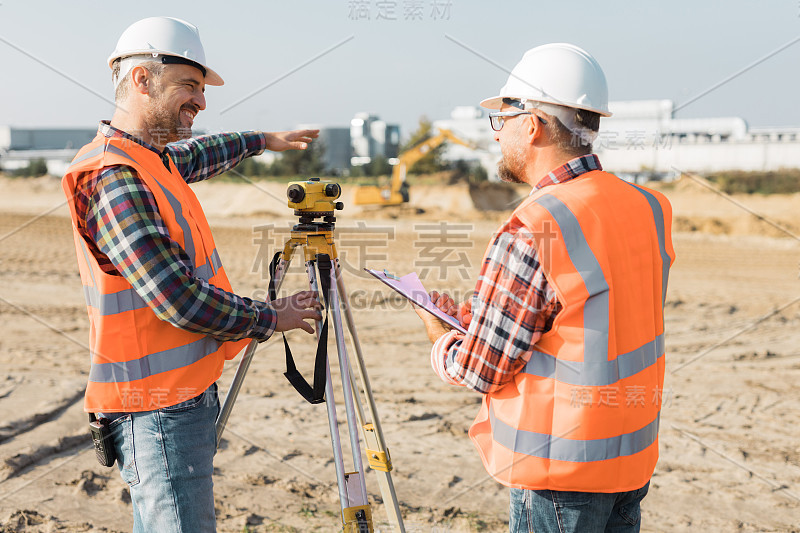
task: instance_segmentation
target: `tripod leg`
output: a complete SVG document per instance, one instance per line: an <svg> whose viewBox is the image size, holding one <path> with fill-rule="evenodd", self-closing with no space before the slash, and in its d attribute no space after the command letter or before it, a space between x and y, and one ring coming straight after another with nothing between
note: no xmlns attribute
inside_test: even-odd
<svg viewBox="0 0 800 533"><path fill-rule="evenodd" d="M377 415L377 411L369 379L366 373L362 350L354 324L353 316L347 300L344 296L342 299L342 305L350 334L355 348L356 356L356 366L368 400L368 407L375 426L380 450L385 452L386 446L383 437L382 429ZM337 261L336 270L336 281L338 290L341 294L346 295L343 279Z"/></svg>
<svg viewBox="0 0 800 533"><path fill-rule="evenodd" d="M399 533L404 533L405 529L398 501L390 473L392 468L388 450L386 446L369 380L366 371L361 346L359 342L340 269L337 261L334 267L338 291L342 296L342 305L356 355L355 361L368 403L370 418L373 424L365 424L363 410L358 401L360 420L370 465L376 472L381 493L390 523ZM354 395L358 395L354 384Z"/></svg>
<svg viewBox="0 0 800 533"><path fill-rule="evenodd" d="M329 362L326 362L326 374L325 397L333 455L339 493L341 509L349 508L349 502L347 494L346 482L338 424L332 381ZM312 291L319 293L317 277L314 261L308 261L306 264L306 269L309 280L309 286ZM315 330L318 339L322 328L322 321L317 321ZM325 304L329 306L332 305L326 301Z"/></svg>
<svg viewBox="0 0 800 533"><path fill-rule="evenodd" d="M351 378L351 367L348 356L343 327L338 289L336 282L336 262L330 272L331 280L331 300L328 307L333 314L333 319L342 384L354 467L356 472L349 475L350 487L348 487L350 505L343 512L343 520L346 531L360 531L360 527L367 527L368 531L372 531L371 513L369 507L364 476L364 469L360 447L358 425L356 418L355 405L358 400Z"/></svg>
<svg viewBox="0 0 800 533"><path fill-rule="evenodd" d="M235 375L229 388L215 423L217 447L219 444L223 433L234 404L237 398L253 357L259 344L256 340L252 340L248 345L237 368ZM281 258L275 272L274 281L276 293L280 288L285 274L289 267L290 262Z"/></svg>

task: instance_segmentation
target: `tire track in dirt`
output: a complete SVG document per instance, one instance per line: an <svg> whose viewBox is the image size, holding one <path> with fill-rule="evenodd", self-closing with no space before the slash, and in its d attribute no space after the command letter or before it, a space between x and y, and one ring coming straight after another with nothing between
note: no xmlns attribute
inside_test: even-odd
<svg viewBox="0 0 800 533"><path fill-rule="evenodd" d="M43 445L39 446L27 453L19 453L11 457L6 458L0 466L0 484L21 475L26 471L34 468L45 461L49 461L55 456L64 453L72 451L78 448L86 448L90 440L86 431L79 434L59 437L55 444L51 445Z"/></svg>
<svg viewBox="0 0 800 533"><path fill-rule="evenodd" d="M15 420L0 427L0 444L5 442L40 425L51 421L57 418L73 405L83 399L85 392L85 387L58 401L51 409Z"/></svg>

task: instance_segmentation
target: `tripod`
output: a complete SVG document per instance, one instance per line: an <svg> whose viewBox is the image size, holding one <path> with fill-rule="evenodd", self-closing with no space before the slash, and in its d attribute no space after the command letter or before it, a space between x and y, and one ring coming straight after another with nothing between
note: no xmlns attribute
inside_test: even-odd
<svg viewBox="0 0 800 533"><path fill-rule="evenodd" d="M303 248L306 270L311 290L319 293L321 284L325 305L332 316L354 472L345 472L332 380L327 355L319 352L327 337L328 321L318 321L316 329L318 339L323 338L318 350L313 387L309 386L296 370L287 344L287 378L310 403L321 403L323 394L321 382L324 378L324 401L326 405L340 501L343 529L345 533L373 532L371 509L368 502L358 431L360 426L370 468L376 471L383 501L393 528L400 533L405 531L390 472L392 465L379 420L339 265L333 237L335 219L331 211L296 210L295 214L300 216L300 223L295 225L282 251L277 253L271 267L270 298L274 299L289 268L294 251L298 248ZM252 340L243 356L221 409L216 425L218 444L258 343ZM342 309L355 351L355 366L363 389L359 389L348 354L343 328ZM368 420L361 401L362 391L367 400ZM289 190L290 207L293 199L291 183ZM322 216L324 221L315 221Z"/></svg>

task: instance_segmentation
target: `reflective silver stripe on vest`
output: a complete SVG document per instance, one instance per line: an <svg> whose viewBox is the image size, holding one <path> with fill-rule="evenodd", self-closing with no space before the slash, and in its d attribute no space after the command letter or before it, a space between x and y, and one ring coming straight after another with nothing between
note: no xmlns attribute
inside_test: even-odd
<svg viewBox="0 0 800 533"><path fill-rule="evenodd" d="M72 172L72 166L77 165L86 160L104 153L106 147L102 146L93 149L72 161L69 168L67 169L67 173Z"/></svg>
<svg viewBox="0 0 800 533"><path fill-rule="evenodd" d="M657 440L660 413L647 425L638 430L617 436L600 439L579 440L528 431L518 430L504 423L495 416L493 406L489 410L494 441L513 452L545 459L574 462L585 462L611 460L619 457L630 456L643 451Z"/></svg>
<svg viewBox="0 0 800 533"><path fill-rule="evenodd" d="M221 261L217 251L215 248L212 252L211 257L207 258L205 264L195 268L194 275L198 278L208 281L212 278L221 267Z"/></svg>
<svg viewBox="0 0 800 533"><path fill-rule="evenodd" d="M195 247L191 231L188 222L183 215L183 207L181 204L168 188L163 185L157 180L155 180L165 195L172 208L176 221L183 231L184 237L184 249L191 261L192 266L195 267Z"/></svg>
<svg viewBox="0 0 800 533"><path fill-rule="evenodd" d="M156 178L155 181L163 191L172 208L176 219L184 234L184 249L194 265L195 255L195 248L191 232L187 221L183 215L183 209L181 204L168 188L164 187ZM107 151L128 159L141 168L141 165L134 158L124 151L110 143L104 146Z"/></svg>
<svg viewBox="0 0 800 533"><path fill-rule="evenodd" d="M607 386L634 375L655 364L659 358L664 356L665 346L663 333L654 340L630 352L620 355L614 360L603 362L587 363L563 360L542 352L533 351L530 359L522 371L527 374L547 378L552 378L563 383L580 386Z"/></svg>
<svg viewBox="0 0 800 533"><path fill-rule="evenodd" d="M88 305L98 310L101 316L108 316L116 314L139 309L148 308L147 303L132 288L111 294L100 294L98 291L91 287L84 286L84 295Z"/></svg>
<svg viewBox="0 0 800 533"><path fill-rule="evenodd" d="M148 308L147 302L132 288L109 294L101 294L97 289L94 277L89 268L95 287L83 286L84 296L88 306L98 309L100 316L107 316L129 311ZM221 267L221 263L216 248L206 263L194 271L194 276L209 282Z"/></svg>
<svg viewBox="0 0 800 533"><path fill-rule="evenodd" d="M645 196L652 210L659 243L659 247L662 263L662 307L666 302L666 296L668 281L668 276L670 265L670 257L667 252L666 247L666 243L664 217L662 206L656 197L649 192L632 184L628 184L638 192Z"/></svg>
<svg viewBox="0 0 800 533"><path fill-rule="evenodd" d="M95 287L83 286L84 295L87 305L98 310L102 317L149 307L146 301L132 288L109 294L101 294L97 289L94 277L89 268ZM195 276L208 282L221 266L218 254L215 249L211 257L206 264L195 270ZM88 252L84 248L84 256Z"/></svg>
<svg viewBox="0 0 800 533"><path fill-rule="evenodd" d="M210 258L210 262L214 270L215 275L222 267L221 259L218 254L216 247L212 253Z"/></svg>
<svg viewBox="0 0 800 533"><path fill-rule="evenodd" d="M90 372L89 381L97 383L115 383L128 382L145 378L165 372L188 366L217 351L222 343L210 337L204 337L199 340L183 346L147 355L138 359L124 362L114 362L98 364L92 363Z"/></svg>
<svg viewBox="0 0 800 533"><path fill-rule="evenodd" d="M558 224L570 259L583 280L589 295L584 307L584 361L568 361L534 350L522 373L545 378L551 378L564 383L580 386L606 386L633 375L655 364L665 351L664 334L641 346L612 360L608 360L609 290L601 268L588 243L575 216L564 203L551 195L544 195L536 201L550 213ZM669 267L669 257L665 254L663 214L659 217L651 202L657 229L660 225L659 239L662 261L667 257L663 273L665 286ZM661 213L660 204L652 197L658 206L658 213Z"/></svg>
<svg viewBox="0 0 800 533"><path fill-rule="evenodd" d="M104 146L105 150L112 153L126 158L130 160L137 165L142 166L135 159L126 152L112 144L105 144Z"/></svg>
<svg viewBox="0 0 800 533"><path fill-rule="evenodd" d="M84 286L84 296L88 305L99 310L101 317L139 309L147 308L148 304L143 300L133 288L110 294L100 294L91 267L88 268L95 288ZM184 234L185 244L184 248L190 258L193 267L195 262L195 250L192 236L188 222L182 215L182 206L171 192L155 180L163 190L175 214L176 219ZM216 248L211 255L201 267L194 269L194 275L208 282L222 266ZM128 159L138 166L141 166L138 161L123 150L111 144L107 144L92 150L72 163L75 164L106 151ZM91 265L85 243L81 240L87 265Z"/></svg>
<svg viewBox="0 0 800 533"><path fill-rule="evenodd" d="M80 237L81 250L84 256L91 279L94 286L83 286L84 295L87 306L97 309L100 315L105 316L148 307L147 303L139 296L134 289L128 289L111 294L101 294L97 288L98 285L94 275L90 260L90 253L84 240Z"/></svg>
<svg viewBox="0 0 800 533"><path fill-rule="evenodd" d="M84 239L80 236L79 241L81 245L81 250L84 256L84 257L90 277L95 288L98 286L96 280L94 276L93 270L91 267L92 263L90 261L90 253Z"/></svg>
<svg viewBox="0 0 800 533"><path fill-rule="evenodd" d="M535 201L549 212L559 226L570 260L583 281L589 296L584 305L584 363L593 363L606 364L608 360L609 312L609 288L600 264L589 246L576 217L566 205L554 196L548 194L542 196Z"/></svg>

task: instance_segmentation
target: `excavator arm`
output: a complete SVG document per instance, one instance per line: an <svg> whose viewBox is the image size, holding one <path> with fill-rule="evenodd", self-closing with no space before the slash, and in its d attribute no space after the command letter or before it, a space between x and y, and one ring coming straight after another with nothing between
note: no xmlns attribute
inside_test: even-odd
<svg viewBox="0 0 800 533"><path fill-rule="evenodd" d="M400 154L398 161L392 171L392 177L390 186L379 187L375 186L361 186L356 189L354 203L358 205L400 205L410 200L405 182L407 171L415 163L421 159L430 151L447 141L462 145L469 148L476 149L473 145L457 137L452 131L445 129L439 129L439 133Z"/></svg>

